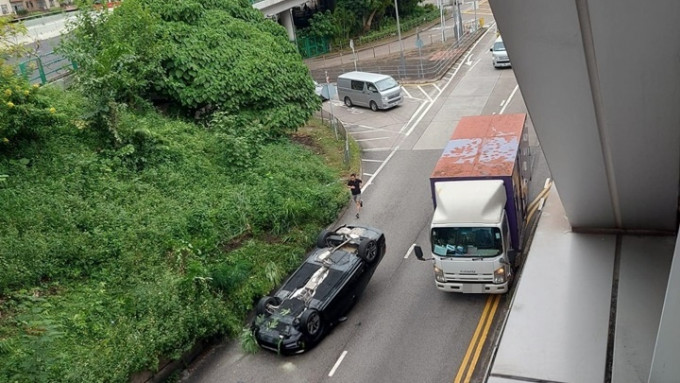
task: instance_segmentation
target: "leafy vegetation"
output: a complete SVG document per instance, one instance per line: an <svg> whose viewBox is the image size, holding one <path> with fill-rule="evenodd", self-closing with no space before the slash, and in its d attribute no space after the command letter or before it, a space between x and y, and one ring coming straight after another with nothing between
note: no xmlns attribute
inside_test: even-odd
<svg viewBox="0 0 680 383"><path fill-rule="evenodd" d="M68 381L72 382L125 381L136 371L156 368L159 356L176 357L200 338L226 334L237 337L254 299L270 291L300 260L320 228L330 222L348 199L338 170L329 170L316 153L286 138L261 144L259 157L248 157L251 166L236 172L223 150L222 132L163 117L153 112L138 114L123 112L120 127L151 133L156 145L144 152L144 166L139 167L140 153L133 147L102 150L95 132L66 123L41 132L41 141L6 151L0 161L0 172L10 176L0 190L0 315L0 381ZM54 104L69 114L77 112L68 105L79 105L84 101L74 94L55 94ZM307 134L332 131L305 127ZM331 138L313 141L341 144Z"/></svg>
<svg viewBox="0 0 680 383"><path fill-rule="evenodd" d="M316 39L328 39L336 43L342 41L346 46L346 41L352 38L360 37L357 42L372 41L368 36L378 33L383 37L389 34L396 33L396 11L393 0L338 0L335 7L331 10L325 10L314 14L309 21L309 27L298 30L298 36ZM439 12L432 4L420 5L421 0L399 0L398 4L401 23L420 23L431 20L439 16Z"/></svg>
<svg viewBox="0 0 680 383"><path fill-rule="evenodd" d="M306 69L280 26L265 20L245 2L222 0L193 1L127 0L112 13L85 12L65 49L80 67L75 89L34 88L8 71L3 72L0 95L6 108L0 112L0 199L0 382L125 382L137 371L158 368L160 358L175 358L201 339L219 336L237 337L254 300L274 288L300 261L320 228L331 222L349 199L340 174L349 171L341 159L342 145L327 128L310 126L296 130L319 104Z"/></svg>
<svg viewBox="0 0 680 383"><path fill-rule="evenodd" d="M122 147L126 140L117 129L118 115L125 107L141 108L149 102L181 115L204 118L215 111L238 117L241 129L252 123L259 124L270 134L276 136L292 131L304 123L319 106L312 81L294 45L290 42L283 27L265 18L245 0L133 0L124 2L112 13L91 10L82 13L75 24L72 36L60 50L79 66L76 85L94 101L87 119L110 140Z"/></svg>
<svg viewBox="0 0 680 383"><path fill-rule="evenodd" d="M27 47L17 43L19 37L26 33L26 28L20 23L11 23L9 18L0 16L0 152L12 141L36 135L39 128L47 128L57 122L64 117L62 113L57 113L57 109L50 104L49 98L44 96L42 90L36 85L31 87L25 79L16 76L13 68L7 60L32 53Z"/></svg>

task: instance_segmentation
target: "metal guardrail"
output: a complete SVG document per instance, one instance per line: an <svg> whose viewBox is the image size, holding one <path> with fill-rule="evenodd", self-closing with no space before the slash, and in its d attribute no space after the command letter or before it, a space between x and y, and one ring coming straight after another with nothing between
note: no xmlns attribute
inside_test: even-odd
<svg viewBox="0 0 680 383"><path fill-rule="evenodd" d="M316 112L316 116L320 118L323 125L329 128L334 131L335 135L335 139L344 142L344 160L345 164L348 164L350 160L349 139L349 132L341 121L331 112L327 111L322 108L322 109Z"/></svg>
<svg viewBox="0 0 680 383"><path fill-rule="evenodd" d="M76 63L72 62L68 59L58 55L54 51L40 56L23 61L18 66L18 72L32 84L39 83L43 85L69 75L72 71L77 69Z"/></svg>
<svg viewBox="0 0 680 383"><path fill-rule="evenodd" d="M392 54L391 56L356 62L356 70L360 71L387 74L402 82L414 81L415 82L439 78L445 74L448 70L462 55L467 47L479 38L484 32L484 27L477 30L465 33L461 38L451 43L438 44L439 48L435 50L431 45L426 52L419 56L416 50L411 50L408 58L401 62L399 54ZM312 77L321 83L325 83L326 73L329 79L335 79L341 74L355 70L354 62L347 62L340 65L332 66L310 70Z"/></svg>

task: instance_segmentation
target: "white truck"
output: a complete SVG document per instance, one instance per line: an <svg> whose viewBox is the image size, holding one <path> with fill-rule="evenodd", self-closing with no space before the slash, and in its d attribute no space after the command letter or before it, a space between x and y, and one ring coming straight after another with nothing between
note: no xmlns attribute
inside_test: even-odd
<svg viewBox="0 0 680 383"><path fill-rule="evenodd" d="M508 291L514 276L513 270L516 254L521 251L527 203L528 182L530 177L529 149L525 114L462 117L435 167L430 179L432 197L435 208L430 229L430 248L434 265L435 286L440 290L449 292L502 294ZM416 245L415 252L418 259L425 260L422 249Z"/></svg>

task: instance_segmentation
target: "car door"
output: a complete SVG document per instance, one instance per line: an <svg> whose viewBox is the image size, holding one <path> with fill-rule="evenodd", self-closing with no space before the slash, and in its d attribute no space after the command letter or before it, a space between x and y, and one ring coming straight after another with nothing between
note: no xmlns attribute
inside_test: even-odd
<svg viewBox="0 0 680 383"><path fill-rule="evenodd" d="M364 106L368 106L368 103L366 91L366 82L357 80L351 80L351 87L353 92L352 100L355 105Z"/></svg>

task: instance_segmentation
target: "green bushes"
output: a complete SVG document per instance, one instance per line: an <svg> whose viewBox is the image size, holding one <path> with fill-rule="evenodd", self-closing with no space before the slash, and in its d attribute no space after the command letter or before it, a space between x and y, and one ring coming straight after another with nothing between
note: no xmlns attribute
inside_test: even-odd
<svg viewBox="0 0 680 383"><path fill-rule="evenodd" d="M17 139L36 137L39 129L44 129L48 128L64 118L63 113L50 104L49 97L45 97L42 90L37 85L31 86L25 79L15 76L12 68L0 62L0 150L7 147L11 142Z"/></svg>
<svg viewBox="0 0 680 383"><path fill-rule="evenodd" d="M124 382L136 371L157 368L159 357L177 357L198 339L223 335L237 336L254 299L270 291L297 265L320 228L333 219L348 197L338 175L307 149L284 138L265 141L256 126L251 130L229 129L233 119L218 116L205 126L170 119L151 112L141 114L123 110L119 117L119 131L125 139L121 147L103 146L99 132L75 118L38 131L38 139L18 142L0 155L0 173L9 175L0 187L0 381ZM45 89L50 102L70 116L79 115L74 108L83 103L74 94ZM237 151L235 141L246 146Z"/></svg>
<svg viewBox="0 0 680 383"><path fill-rule="evenodd" d="M400 25L402 33L408 31L421 25L425 22L434 20L440 17L440 12L428 4L428 7L418 8L422 11L404 20L402 20ZM396 20L389 20L388 22L384 23L380 29L366 34L362 36L358 39L358 45L366 44L375 41L397 34Z"/></svg>
<svg viewBox="0 0 680 383"><path fill-rule="evenodd" d="M87 119L104 135L120 147L125 139L116 126L125 107L142 108L148 103L162 106L174 114L203 118L217 111L264 126L269 134L280 135L293 131L306 122L319 107L320 100L314 93L313 83L294 45L290 43L284 28L269 20L249 4L239 0L126 0L111 13L79 12L77 25L60 51L77 64L76 85L92 99Z"/></svg>

